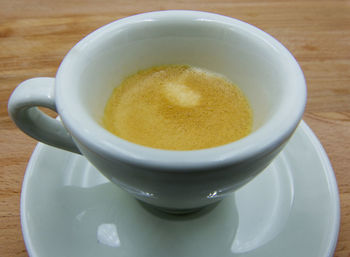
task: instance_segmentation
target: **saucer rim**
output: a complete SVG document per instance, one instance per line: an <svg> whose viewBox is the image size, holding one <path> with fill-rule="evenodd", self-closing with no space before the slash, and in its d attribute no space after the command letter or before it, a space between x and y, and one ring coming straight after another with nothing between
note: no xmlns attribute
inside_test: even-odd
<svg viewBox="0 0 350 257"><path fill-rule="evenodd" d="M332 207L330 211L333 212L334 219L332 223L333 225L330 229L331 233L329 233L331 239L325 249L324 253L325 254L319 257L332 257L336 249L340 227L340 203L339 192L335 174L327 154L321 143L306 122L302 120L298 127L301 131L301 133L305 134L316 152L324 171L323 173L328 183L331 202ZM47 145L40 143L38 143L33 151L27 166L22 184L20 203L20 216L23 239L29 256L34 257L42 257L36 253L29 234L28 224L26 218L25 202L26 202L28 183L31 176L34 171L34 167L38 160L41 152Z"/></svg>
<svg viewBox="0 0 350 257"><path fill-rule="evenodd" d="M337 182L335 174L328 156L325 150L320 141L309 126L308 126L304 120L302 120L299 126L306 135L320 158L320 162L322 165L325 172L324 173L329 185L330 190L329 191L332 199L331 203L333 203L334 219L335 217L334 224L331 231L331 240L328 245L327 249L329 249L325 253L324 257L333 257L335 250L337 245L340 227L340 202L339 191Z"/></svg>

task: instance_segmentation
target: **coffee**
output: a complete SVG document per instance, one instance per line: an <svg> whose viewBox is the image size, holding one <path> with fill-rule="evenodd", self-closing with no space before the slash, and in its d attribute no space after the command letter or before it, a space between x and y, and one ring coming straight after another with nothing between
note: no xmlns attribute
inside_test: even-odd
<svg viewBox="0 0 350 257"><path fill-rule="evenodd" d="M103 121L105 128L119 137L140 145L156 148L172 150L194 150L208 148L223 145L240 139L251 132L252 124L252 111L246 98L240 89L222 76L200 69L185 65L171 65L167 66L159 66L140 71L128 77L115 89L106 105Z"/></svg>

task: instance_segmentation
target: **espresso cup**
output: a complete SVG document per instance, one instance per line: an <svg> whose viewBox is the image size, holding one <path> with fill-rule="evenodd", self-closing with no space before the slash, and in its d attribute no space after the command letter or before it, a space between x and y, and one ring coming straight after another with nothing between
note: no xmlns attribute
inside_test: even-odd
<svg viewBox="0 0 350 257"><path fill-rule="evenodd" d="M303 114L306 101L306 86L303 74L298 64L290 52L274 38L257 28L239 20L215 14L195 11L161 11L136 15L115 21L96 30L76 44L65 57L57 72L56 78L34 78L23 82L15 90L11 96L8 104L9 114L19 128L32 137L47 144L82 155L106 177L141 201L170 212L188 212L215 203L250 181L270 164L292 135L299 123ZM152 66L170 64L184 64L205 69L223 75L241 88L252 106L254 120L252 132L247 136L237 141L224 145L207 149L186 151L161 150L143 146L121 139L107 131L101 124L105 106L113 90L125 77ZM59 119L52 119L37 108L38 106L50 108L58 113Z"/></svg>

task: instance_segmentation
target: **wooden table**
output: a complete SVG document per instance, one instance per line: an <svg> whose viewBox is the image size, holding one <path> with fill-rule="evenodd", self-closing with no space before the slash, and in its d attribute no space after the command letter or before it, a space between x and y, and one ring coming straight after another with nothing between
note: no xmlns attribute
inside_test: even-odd
<svg viewBox="0 0 350 257"><path fill-rule="evenodd" d="M14 1L0 0L0 156L1 160L0 183L0 256L5 257L27 256L21 233L19 204L20 200L21 185L28 160L37 142L20 132L8 117L7 110L7 102L11 92L22 81L31 77L46 76L53 77L63 57L74 44L88 33L109 22L133 14L155 10L176 9L189 9L213 12L241 19L266 31L283 43L295 56L301 65L306 77L308 86L308 102L304 119L319 138L326 150L332 163L338 181L341 203L341 227L335 257L350 257L350 173L349 169L350 159L350 9L350 1L312 0L303 1L287 0L236 0L202 1L198 0L178 1L105 0L101 1L87 0L64 0L60 1L30 0L20 0Z"/></svg>

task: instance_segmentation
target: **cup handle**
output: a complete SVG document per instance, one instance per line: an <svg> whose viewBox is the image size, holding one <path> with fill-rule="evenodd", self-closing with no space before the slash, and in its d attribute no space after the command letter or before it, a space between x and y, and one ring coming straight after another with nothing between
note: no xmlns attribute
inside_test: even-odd
<svg viewBox="0 0 350 257"><path fill-rule="evenodd" d="M80 154L80 152L73 141L71 136L65 128L60 120L52 118L37 108L38 107L45 107L51 109L57 113L55 101L54 90L55 78L40 77L38 78L33 78L25 81L18 85L10 97L8 104L8 111L11 118L20 129L27 134L37 140L49 145Z"/></svg>

